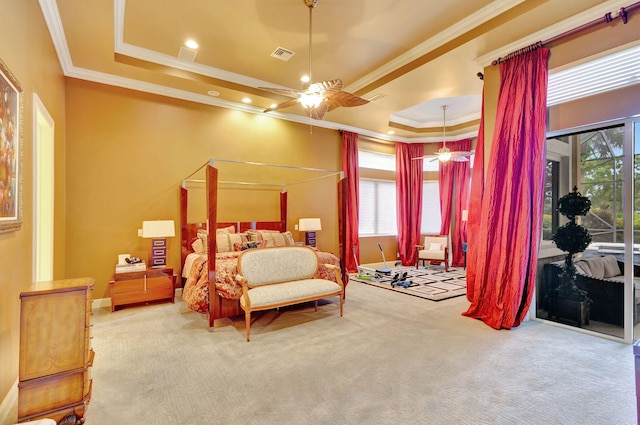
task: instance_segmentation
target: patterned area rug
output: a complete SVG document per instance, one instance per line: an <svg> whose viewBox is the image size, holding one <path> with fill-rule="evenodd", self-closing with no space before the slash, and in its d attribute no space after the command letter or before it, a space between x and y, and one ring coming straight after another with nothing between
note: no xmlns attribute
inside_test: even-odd
<svg viewBox="0 0 640 425"><path fill-rule="evenodd" d="M466 274L465 270L457 268L449 268L449 272L445 272L442 266L429 266L426 268L415 269L414 267L394 267L389 275L386 274L374 273L370 279L362 278L355 274L350 274L350 280L402 293L435 301L439 301L455 297L461 296L466 294ZM402 279L406 272L406 278Z"/></svg>

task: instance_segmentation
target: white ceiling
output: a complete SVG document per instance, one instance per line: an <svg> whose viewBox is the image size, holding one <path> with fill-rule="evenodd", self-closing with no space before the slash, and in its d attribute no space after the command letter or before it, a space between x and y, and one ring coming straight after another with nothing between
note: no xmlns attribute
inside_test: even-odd
<svg viewBox="0 0 640 425"><path fill-rule="evenodd" d="M617 10L628 3L618 0L446 0L321 0L313 11L312 56L313 81L341 78L347 91L366 99L378 96L378 100L362 106L330 110L321 122L313 121L316 126L350 130L381 139L410 142L441 141L443 120L442 105L447 105L447 126L453 126L449 140L476 135L481 104L482 82L477 75L496 58L531 43L548 38ZM268 106L289 99L257 88L266 87L303 88L299 78L309 70L309 11L302 0L39 0L65 75L72 77L259 114ZM282 119L306 123L310 121L299 106L268 113ZM191 53L191 60L177 57L189 37L198 42L199 48ZM279 46L296 53L286 62L269 56ZM252 99L250 106L241 102L244 96ZM207 94L212 91L220 94L214 97Z"/></svg>

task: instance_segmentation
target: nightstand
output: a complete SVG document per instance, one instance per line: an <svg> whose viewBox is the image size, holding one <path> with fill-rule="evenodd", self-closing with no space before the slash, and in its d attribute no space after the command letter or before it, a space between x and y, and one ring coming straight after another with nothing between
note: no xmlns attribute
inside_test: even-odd
<svg viewBox="0 0 640 425"><path fill-rule="evenodd" d="M166 268L148 268L144 271L140 271L121 273L116 273L113 280L110 283L111 307L112 313L119 306L146 303L157 301L175 301L175 276L173 272L173 268L168 267Z"/></svg>

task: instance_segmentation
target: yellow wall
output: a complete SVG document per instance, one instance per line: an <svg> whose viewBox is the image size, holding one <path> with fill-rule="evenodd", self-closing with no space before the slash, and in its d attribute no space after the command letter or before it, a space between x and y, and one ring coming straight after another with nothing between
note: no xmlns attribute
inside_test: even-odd
<svg viewBox="0 0 640 425"><path fill-rule="evenodd" d="M0 234L0 401L9 401L17 395L13 386L18 376L19 312L19 292L29 289L32 279L33 197L33 129L33 94L37 93L55 122L55 200L54 221L55 242L54 277L64 276L65 204L64 142L65 134L64 79L37 1L3 1L0 16L0 57L22 86L24 103L23 116L23 179L22 183L23 221L21 230ZM18 417L3 418L4 412L0 412L0 422L14 423Z"/></svg>
<svg viewBox="0 0 640 425"><path fill-rule="evenodd" d="M67 275L72 276L91 276L96 278L95 298L109 298L108 286L119 253L127 253L147 259L151 242L136 235L144 220L175 219L179 232L179 184L211 158L279 164L339 170L341 140L337 131L314 128L311 135L308 125L296 124L263 116L192 103L73 79L67 79L67 113L70 118L67 129ZM337 176L299 185L288 186L288 228L300 242L304 238L293 229L300 217L321 217L323 230L317 234L318 248L338 254L337 203ZM218 221L255 220L279 220L279 190L228 190L220 188ZM280 182L298 182L311 175L292 170L280 171L269 168L239 167L216 162L220 169L220 180ZM168 264L178 271L180 266L180 239L168 239Z"/></svg>

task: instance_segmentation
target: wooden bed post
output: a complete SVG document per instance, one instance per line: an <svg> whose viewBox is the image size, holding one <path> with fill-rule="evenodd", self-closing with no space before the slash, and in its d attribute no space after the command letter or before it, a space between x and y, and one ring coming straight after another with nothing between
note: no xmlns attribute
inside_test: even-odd
<svg viewBox="0 0 640 425"><path fill-rule="evenodd" d="M187 227L187 219L188 197L188 191L185 187L180 187L180 217L181 239L181 265L184 265L186 256L189 252L189 246ZM179 276L183 275L181 271Z"/></svg>
<svg viewBox="0 0 640 425"><path fill-rule="evenodd" d="M350 249L347 245L346 218L347 217L346 206L346 195L348 192L348 178L342 178L338 183L337 193L338 191L338 213L339 247L339 255L342 273L342 277L345 287L345 298L346 296L346 287L349 281L349 276L347 268L347 255L349 255Z"/></svg>
<svg viewBox="0 0 640 425"><path fill-rule="evenodd" d="M280 208L281 232L285 232L287 229L287 193L286 191L282 191L281 193L280 191Z"/></svg>
<svg viewBox="0 0 640 425"><path fill-rule="evenodd" d="M217 203L218 175L218 170L212 166L208 164L206 177L207 195L208 217L207 229L208 229L207 245L209 277L208 279L209 285L209 328L213 330L215 317L218 315L217 308L218 304L216 294L216 259L215 255L216 251Z"/></svg>

